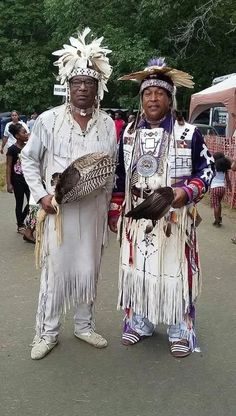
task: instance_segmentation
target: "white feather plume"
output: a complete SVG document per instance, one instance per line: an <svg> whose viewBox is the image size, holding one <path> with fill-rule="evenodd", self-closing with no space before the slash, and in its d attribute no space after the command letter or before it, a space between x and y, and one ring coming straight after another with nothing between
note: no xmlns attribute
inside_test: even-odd
<svg viewBox="0 0 236 416"><path fill-rule="evenodd" d="M102 81L103 91L106 83L110 76L112 71L107 55L112 51L105 47L100 47L104 37L92 40L92 43L86 44L86 36L92 31L87 26L82 33L78 33L78 38L70 37L70 45L64 44L62 49L60 49L52 53L60 58L53 64L59 68L59 74L58 78L61 82L63 84L73 76L74 76L73 71L79 68L83 69L88 68L94 69L98 74L98 80Z"/></svg>

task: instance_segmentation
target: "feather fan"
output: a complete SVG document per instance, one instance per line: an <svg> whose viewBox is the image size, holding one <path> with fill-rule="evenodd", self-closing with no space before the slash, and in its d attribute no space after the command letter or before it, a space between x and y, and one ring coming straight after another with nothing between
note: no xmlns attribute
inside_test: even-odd
<svg viewBox="0 0 236 416"><path fill-rule="evenodd" d="M130 217L136 220L141 219L159 220L168 212L174 199L174 193L172 187L163 187L156 190L141 203L133 209L128 212L125 216Z"/></svg>
<svg viewBox="0 0 236 416"><path fill-rule="evenodd" d="M96 190L105 186L107 182L113 175L115 173L116 165L115 161L108 155L104 153L91 153L77 159L66 168L65 171L57 176L55 190L55 201L59 204L76 201L78 201L85 196Z"/></svg>

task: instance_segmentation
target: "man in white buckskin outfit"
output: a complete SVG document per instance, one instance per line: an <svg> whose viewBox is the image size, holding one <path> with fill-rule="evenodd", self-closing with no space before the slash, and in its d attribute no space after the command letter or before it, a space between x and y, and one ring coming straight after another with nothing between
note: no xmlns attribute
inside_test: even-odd
<svg viewBox="0 0 236 416"><path fill-rule="evenodd" d="M213 159L207 149L202 136L196 127L176 118L173 106L176 86L193 87L192 77L187 73L168 67L162 57L150 61L146 69L122 77L121 80L137 80L140 84L140 96L142 115L139 121L128 124L120 141L119 159L116 184L112 198L109 216L110 229L115 232L119 229L121 245L118 306L126 311L125 322L122 337L122 344L131 346L152 335L156 324L163 323L168 325L169 344L172 356L179 358L185 357L195 350L196 342L194 327L194 308L200 288L201 280L196 230L198 219L196 204L207 190L213 175L212 165ZM172 187L174 194L172 206L164 216L155 221L144 216L137 219L127 218L128 211L133 210L157 190L166 187Z"/></svg>
<svg viewBox="0 0 236 416"><path fill-rule="evenodd" d="M55 347L58 341L60 314L65 312L71 303L75 305L74 326L74 336L98 348L106 347L108 341L94 331L93 306L96 296L97 281L99 276L102 250L105 242L107 229L107 214L111 190L109 185L90 194L79 201L61 205L62 225L62 243L58 245L55 227L55 211L51 202L54 191L52 179L54 173L62 172L78 157L94 152L105 153L115 158L116 148L116 133L113 120L104 112L99 109L99 102L102 98L111 70L107 56L108 49L100 46L103 38L93 40L88 47L84 41L90 31L87 27L77 38L70 37L71 46L65 45L62 50L54 52L59 58L55 65L59 67L59 78L62 84L67 83L67 102L42 114L37 118L29 141L22 154L23 172L35 200L39 202L47 214L44 226L41 259L42 272L38 308L36 318L36 334L32 346L31 359L41 359Z"/></svg>

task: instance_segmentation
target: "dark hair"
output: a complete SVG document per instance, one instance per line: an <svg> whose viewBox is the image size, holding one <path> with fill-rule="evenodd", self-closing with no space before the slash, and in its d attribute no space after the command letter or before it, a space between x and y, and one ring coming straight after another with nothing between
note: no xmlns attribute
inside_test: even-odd
<svg viewBox="0 0 236 416"><path fill-rule="evenodd" d="M231 162L229 158L223 155L224 156L217 159L215 159L215 163L216 171L218 172L222 172L224 173L228 171L231 167Z"/></svg>
<svg viewBox="0 0 236 416"><path fill-rule="evenodd" d="M213 155L215 161L218 159L225 157L224 153L222 152L215 152Z"/></svg>
<svg viewBox="0 0 236 416"><path fill-rule="evenodd" d="M21 126L23 125L19 123L11 123L9 126L9 131L16 139L16 135L19 134L20 130L25 127Z"/></svg>
<svg viewBox="0 0 236 416"><path fill-rule="evenodd" d="M176 110L177 109L173 110L173 112L172 112L174 117L175 117L179 125L183 125L185 124L185 120L181 112Z"/></svg>

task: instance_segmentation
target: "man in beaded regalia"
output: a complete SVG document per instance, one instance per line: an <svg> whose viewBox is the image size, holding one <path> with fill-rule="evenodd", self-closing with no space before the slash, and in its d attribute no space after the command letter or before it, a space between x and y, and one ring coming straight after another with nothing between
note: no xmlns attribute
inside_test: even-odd
<svg viewBox="0 0 236 416"><path fill-rule="evenodd" d="M112 231L117 232L118 229L121 246L119 280L119 295L118 306L126 311L122 341L123 345L132 345L153 334L155 326L161 323L167 324L171 355L175 357L186 357L196 348L196 340L194 328L194 306L200 290L201 280L196 231L199 220L196 204L207 190L213 174L213 159L209 153L199 130L182 119L177 120L173 105L175 100L175 90L177 86L193 87L192 77L188 74L166 66L164 58L150 60L148 67L142 71L123 76L121 80L134 80L140 82L141 115L137 122L129 123L125 130L120 144L116 186L114 190L109 215L109 224ZM137 219L125 216L128 212L133 210L154 192L163 187L172 187L174 194L172 205L166 214L157 221L143 217Z"/></svg>
<svg viewBox="0 0 236 416"><path fill-rule="evenodd" d="M75 307L74 324L74 336L98 348L107 347L107 341L94 331L93 310L102 254L107 232L107 217L113 180L104 187L88 195L79 201L61 205L62 243L58 244L55 226L55 212L51 202L54 192L53 181L54 175L64 171L77 158L94 152L106 154L112 158L116 158L116 133L113 120L104 112L99 109L99 103L103 96L112 69L107 56L111 51L101 45L103 38L95 39L86 44L86 38L90 31L87 27L82 34L78 34L78 38L70 37L70 45L64 45L63 49L52 53L60 58L54 64L59 67L59 78L62 85L66 83L68 92L66 103L43 113L37 118L28 143L24 150L22 157L24 175L34 198L40 204L47 214L43 231L43 243L41 253L41 263L42 269L38 308L36 318L36 334L32 346L31 359L41 359L58 343L59 324L60 316L72 303Z"/></svg>

